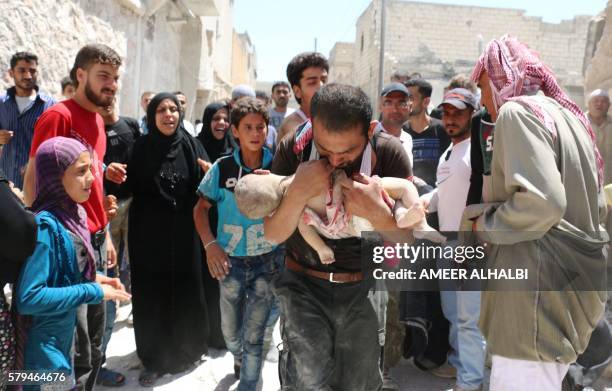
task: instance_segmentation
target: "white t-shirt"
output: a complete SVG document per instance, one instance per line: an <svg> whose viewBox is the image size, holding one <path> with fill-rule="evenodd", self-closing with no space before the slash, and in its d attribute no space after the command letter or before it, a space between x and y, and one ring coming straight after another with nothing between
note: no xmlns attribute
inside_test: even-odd
<svg viewBox="0 0 612 391"><path fill-rule="evenodd" d="M413 141L411 135L401 129L399 140L407 154L410 162L411 167L413 167L413 156L412 152L413 146ZM383 126L381 122L379 122L375 130L376 131L380 130L391 135Z"/></svg>
<svg viewBox="0 0 612 391"><path fill-rule="evenodd" d="M37 94L34 94L28 97L23 97L15 96L15 98L18 108L19 113L22 114L30 104L32 102L36 99Z"/></svg>
<svg viewBox="0 0 612 391"><path fill-rule="evenodd" d="M471 142L469 138L454 145L452 143L440 157L436 177L436 184L437 188L432 192L423 197L430 199L429 212L438 211L440 231L458 231L465 206L470 185L471 167L470 153L471 149Z"/></svg>
<svg viewBox="0 0 612 391"><path fill-rule="evenodd" d="M183 125L187 132L193 137L197 137L198 133L197 135L194 125L191 122L187 120L183 120Z"/></svg>

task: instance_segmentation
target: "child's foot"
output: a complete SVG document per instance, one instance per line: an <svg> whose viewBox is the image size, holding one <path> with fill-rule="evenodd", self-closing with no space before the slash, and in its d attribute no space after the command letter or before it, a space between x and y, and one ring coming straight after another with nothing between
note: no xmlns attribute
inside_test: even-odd
<svg viewBox="0 0 612 391"><path fill-rule="evenodd" d="M395 213L396 222L398 227L402 229L411 227L417 224L425 219L425 212L421 203L417 202L408 209L404 208L399 208Z"/></svg>
<svg viewBox="0 0 612 391"><path fill-rule="evenodd" d="M421 223L414 227L413 236L418 239L424 239L432 242L441 244L446 242L447 238L439 232L430 226L423 219L422 223Z"/></svg>

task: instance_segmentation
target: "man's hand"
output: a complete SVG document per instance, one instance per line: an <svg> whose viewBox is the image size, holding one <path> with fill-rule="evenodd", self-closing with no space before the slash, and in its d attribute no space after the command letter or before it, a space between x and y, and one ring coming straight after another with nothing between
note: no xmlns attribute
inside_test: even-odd
<svg viewBox="0 0 612 391"><path fill-rule="evenodd" d="M290 186L288 191L294 195L300 197L305 202L311 198L312 198L328 191L331 186L331 177L330 175L333 170L333 168L326 159L320 159L322 160L304 162L299 165L296 171L295 176Z"/></svg>
<svg viewBox="0 0 612 391"><path fill-rule="evenodd" d="M113 195L108 195L104 197L103 202L103 206L107 215L107 217L109 220L113 219L116 215L118 210L118 206L116 197Z"/></svg>
<svg viewBox="0 0 612 391"><path fill-rule="evenodd" d="M13 131L5 130L0 130L0 145L5 145L9 143L12 138L14 134L14 132Z"/></svg>
<svg viewBox="0 0 612 391"><path fill-rule="evenodd" d="M107 166L105 174L106 179L117 184L123 184L127 179L127 166L128 165L114 162Z"/></svg>
<svg viewBox="0 0 612 391"><path fill-rule="evenodd" d="M197 162L204 174L206 174L209 169L211 168L213 164L209 162L207 162L202 159L198 158L197 161Z"/></svg>
<svg viewBox="0 0 612 391"><path fill-rule="evenodd" d="M361 174L357 174L352 180L347 178L341 182L345 208L347 213L361 217L371 222L374 227L380 226L380 223L388 221L389 216L392 216L392 212L382 198L382 186L379 180Z"/></svg>
<svg viewBox="0 0 612 391"><path fill-rule="evenodd" d="M107 231L106 247L107 265L108 268L112 268L116 266L117 264L117 253L113 243L110 236L110 233Z"/></svg>
<svg viewBox="0 0 612 391"><path fill-rule="evenodd" d="M227 255L221 247L216 243L211 243L206 250L206 257L209 270L211 275L215 278L219 280L223 280L228 273L231 266Z"/></svg>

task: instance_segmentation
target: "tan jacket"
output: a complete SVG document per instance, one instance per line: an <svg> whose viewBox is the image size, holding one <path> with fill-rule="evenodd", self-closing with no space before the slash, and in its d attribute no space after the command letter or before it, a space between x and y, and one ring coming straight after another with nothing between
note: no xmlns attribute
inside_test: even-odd
<svg viewBox="0 0 612 391"><path fill-rule="evenodd" d="M530 291L514 292L483 291L480 325L492 353L511 358L548 362L571 363L586 348L591 332L603 313L606 293L598 290L584 291L585 285L605 289L605 261L603 247L609 238L600 225L605 212L605 204L598 186L592 143L584 127L574 115L549 98L533 96L554 119L557 133L555 138L531 112L518 103L508 102L501 108L496 125L491 174L490 206L468 208L466 214L474 213L474 208L485 211L477 220L478 237L490 245L489 263L494 268L529 268L538 272L529 279L537 288ZM546 290L552 280L569 288L564 291Z"/></svg>

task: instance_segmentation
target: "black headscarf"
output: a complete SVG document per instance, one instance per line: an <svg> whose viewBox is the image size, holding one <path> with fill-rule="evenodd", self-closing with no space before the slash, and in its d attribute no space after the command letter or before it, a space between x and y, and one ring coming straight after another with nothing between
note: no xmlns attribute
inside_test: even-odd
<svg viewBox="0 0 612 391"><path fill-rule="evenodd" d="M198 141L186 132L183 126L183 114L180 114L176 131L171 135L164 135L157 126L155 118L158 106L167 98L180 107L180 103L174 94L163 92L154 96L147 108L147 118L148 134L138 139L136 143L144 149L145 159L132 159L131 165L133 170L145 176L155 176L155 181L160 191L163 191L160 183L159 170L163 163L173 161L182 153L188 165L188 174L195 190L202 176L201 169L197 162L198 157L209 162L208 156ZM128 182L130 177L128 172ZM127 168L130 169L130 163Z"/></svg>
<svg viewBox="0 0 612 391"><path fill-rule="evenodd" d="M216 161L221 155L229 151L231 147L228 137L229 128L223 139L219 140L215 138L212 132L211 124L214 114L221 109L226 109L229 116L229 106L224 102L213 102L206 106L203 114L202 123L202 130L197 138L202 144L212 162Z"/></svg>

